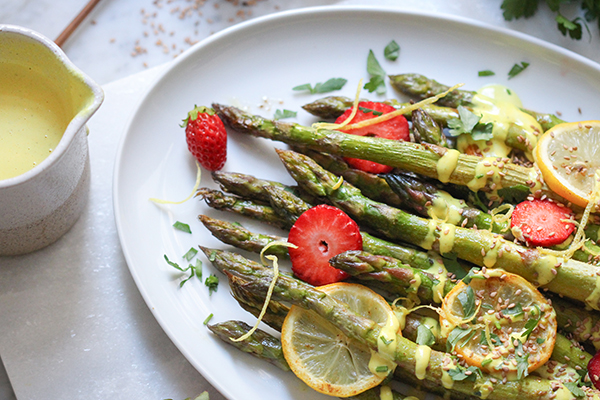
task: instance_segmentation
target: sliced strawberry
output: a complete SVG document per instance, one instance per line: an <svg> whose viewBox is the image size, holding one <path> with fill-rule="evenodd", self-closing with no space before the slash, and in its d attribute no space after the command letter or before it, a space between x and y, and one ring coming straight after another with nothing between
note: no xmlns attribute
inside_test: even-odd
<svg viewBox="0 0 600 400"><path fill-rule="evenodd" d="M547 200L534 199L530 201L525 201L517 205L512 213L511 222L511 229L515 232L514 227L518 229L527 243L532 246L553 246L564 242L573 232L575 228L574 223L567 221L573 219L574 214L570 209L563 205Z"/></svg>
<svg viewBox="0 0 600 400"><path fill-rule="evenodd" d="M188 113L188 117L183 121L188 149L203 167L212 171L220 170L224 165L226 161L227 149L227 134L223 123L211 108L203 107L196 107Z"/></svg>
<svg viewBox="0 0 600 400"><path fill-rule="evenodd" d="M340 131L361 136L372 136L395 140L401 140L405 141L409 140L409 130L408 123L405 117L400 115L383 122L361 128L351 130L342 128ZM373 102L359 102L358 109L350 124L353 124L378 117L378 116L395 111L394 107L385 103ZM354 168L373 173L389 173L393 168L385 165L366 160L362 160L354 158L345 158L346 162ZM352 109L347 109L341 116L336 119L336 123L341 123L350 117Z"/></svg>
<svg viewBox="0 0 600 400"><path fill-rule="evenodd" d="M588 371L588 375L595 388L600 390L600 350L592 358L589 362L587 367Z"/></svg>
<svg viewBox="0 0 600 400"><path fill-rule="evenodd" d="M319 286L340 281L348 277L347 273L334 268L329 265L329 259L336 255L349 250L362 250L362 238L357 224L344 212L332 206L326 205L318 205L304 212L297 220L290 231L288 241L299 248L289 248L289 253L292 264L292 270L298 278L315 286Z"/></svg>

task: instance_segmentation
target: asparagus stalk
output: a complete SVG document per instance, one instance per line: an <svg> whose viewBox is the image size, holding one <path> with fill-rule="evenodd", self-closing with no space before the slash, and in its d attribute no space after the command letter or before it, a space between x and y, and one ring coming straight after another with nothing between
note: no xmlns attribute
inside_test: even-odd
<svg viewBox="0 0 600 400"><path fill-rule="evenodd" d="M409 142L388 140L382 138L353 135L325 129L315 129L292 123L268 120L258 116L248 114L236 108L213 103L213 107L226 126L238 132L284 142L293 146L303 146L315 150L342 156L365 159L409 171L432 178L439 179L438 164L442 165L439 160L450 150L439 146L418 144ZM499 163L498 172L487 173L483 171L482 166L491 161L475 156L458 154L455 167L447 178L448 182L492 193L496 188L523 185L531 188L537 194L556 198L555 194L548 190L540 175L536 170L509 163L504 160Z"/></svg>
<svg viewBox="0 0 600 400"><path fill-rule="evenodd" d="M378 340L382 328L371 320L360 316L347 309L344 304L300 281L281 275L276 278L273 294L275 300L289 302L315 312L338 328L347 336L377 351ZM399 335L395 339L397 345L394 358L399 367L397 370L400 375L405 376L408 382L419 383L428 390L438 393L447 392L440 386L445 366L449 361L449 355L433 350L431 354L425 376L422 380L417 380L414 375L417 358L417 344ZM223 272L227 272L247 280L253 291L266 293L274 277L273 271L233 253L200 247L216 268ZM491 400L511 398L534 399L548 399L554 397L553 381L528 376L518 381L497 382L493 380L488 380L492 389L487 398ZM482 395L475 381L454 381L451 390L455 395ZM490 379L485 374L483 379Z"/></svg>
<svg viewBox="0 0 600 400"><path fill-rule="evenodd" d="M448 147L445 136L442 130L442 126L438 123L435 120L429 113L422 109L417 109L412 111L412 129L415 139L419 144L424 142L438 145L444 147Z"/></svg>
<svg viewBox="0 0 600 400"><path fill-rule="evenodd" d="M241 198L223 193L217 190L206 188L202 188L197 191L197 195L206 201L207 205L218 210L224 210L256 219L283 229L288 228L293 225L293 221L287 221L279 215L269 206L262 205L252 201L245 200Z"/></svg>
<svg viewBox="0 0 600 400"><path fill-rule="evenodd" d="M322 168L310 158L294 152L279 150L279 156L294 179L306 190L318 196L326 197L330 202L344 211L360 224L367 226L387 238L404 241L424 248L438 250L443 247L455 254L460 258L480 266L500 268L519 274L531 282L554 292L576 300L584 302L592 308L599 309L596 268L591 265L574 260L565 261L536 249L529 249L506 240L488 231L449 226L443 222L421 218L384 204L372 201L361 194L359 190L347 183L339 185L335 176Z"/></svg>
<svg viewBox="0 0 600 400"><path fill-rule="evenodd" d="M449 89L449 87L425 76L418 74L409 73L389 76L392 87L401 92L417 99L422 99L430 97L443 92ZM473 97L477 92L464 90L456 90L438 101L438 104L455 108L460 105L467 106L472 105ZM552 114L548 114L540 113L528 110L522 110L533 116L540 124L545 131L556 125L565 121Z"/></svg>
<svg viewBox="0 0 600 400"><path fill-rule="evenodd" d="M244 352L252 355L270 363L285 371L290 371L290 367L284 357L280 340L260 330L256 330L248 339L237 342L231 340L231 338L236 338L240 337L249 331L252 327L241 321L227 321L225 322L208 325L209 330L224 342L229 344Z"/></svg>
<svg viewBox="0 0 600 400"><path fill-rule="evenodd" d="M347 109L353 106L354 100L347 97L339 96L329 96L301 106L304 110L322 119L333 119L339 117ZM432 117L434 121L442 126L447 126L447 122L451 119L459 116L456 109L432 104L423 106L423 109ZM393 106L397 109L405 108L411 105L410 103L402 103L394 99L389 99L382 102ZM407 119L412 119L412 113L406 113L404 114Z"/></svg>

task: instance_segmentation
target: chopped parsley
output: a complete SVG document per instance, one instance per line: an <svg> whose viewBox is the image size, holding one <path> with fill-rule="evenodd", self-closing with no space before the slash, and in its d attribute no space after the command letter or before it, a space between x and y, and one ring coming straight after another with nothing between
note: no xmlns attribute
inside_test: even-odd
<svg viewBox="0 0 600 400"><path fill-rule="evenodd" d="M392 344L391 343L395 340L393 339L388 340L384 337L386 336L381 335L380 338L382 342L386 345Z"/></svg>
<svg viewBox="0 0 600 400"><path fill-rule="evenodd" d="M197 255L198 252L199 251L192 247L188 251L183 257L185 260L190 261Z"/></svg>
<svg viewBox="0 0 600 400"><path fill-rule="evenodd" d="M435 337L429 327L428 327L424 325L419 325L417 329L417 334L416 343L420 345L431 346L435 343Z"/></svg>
<svg viewBox="0 0 600 400"><path fill-rule="evenodd" d="M576 397L585 397L586 395L584 391L580 388L576 382L566 382L562 384Z"/></svg>
<svg viewBox="0 0 600 400"><path fill-rule="evenodd" d="M394 61L399 57L400 51L400 46L393 40L385 47L384 52L384 56L387 60Z"/></svg>
<svg viewBox="0 0 600 400"><path fill-rule="evenodd" d="M480 123L481 116L474 113L462 106L458 106L459 118L453 118L448 121L449 131L450 136L455 137L464 134L470 134L474 140L489 140L493 138L493 132L492 134L493 125L491 122L485 123Z"/></svg>
<svg viewBox="0 0 600 400"><path fill-rule="evenodd" d="M525 338L525 341L529 339L529 337L538 324L542 317L540 308L535 304L534 305L534 306L537 311L538 318L536 319L530 319L526 322L524 326L525 330L521 336ZM530 314L533 318L534 317L536 313L533 309L532 311L531 309Z"/></svg>
<svg viewBox="0 0 600 400"><path fill-rule="evenodd" d="M455 347L461 342L466 343L474 336L476 332L471 328L464 329L459 327L455 327L448 336L447 341L447 351L450 352L454 351Z"/></svg>
<svg viewBox="0 0 600 400"><path fill-rule="evenodd" d="M364 89L368 90L371 93L375 92L378 94L384 94L386 91L385 81L386 73L381 66L377 60L372 50L370 50L368 55L367 62L367 71L370 76L370 81L364 85Z"/></svg>
<svg viewBox="0 0 600 400"><path fill-rule="evenodd" d="M316 83L313 88L309 83L296 86L291 89L297 91L308 91L312 94L316 94L325 93L333 91L342 89L345 84L346 84L347 80L343 78L331 78L323 83Z"/></svg>
<svg viewBox="0 0 600 400"><path fill-rule="evenodd" d="M520 380L528 375L528 366L529 368L528 359L530 354L523 350L523 346L521 342L517 339L518 345L515 349L515 359L517 363L517 379Z"/></svg>
<svg viewBox="0 0 600 400"><path fill-rule="evenodd" d="M482 70L478 72L478 76L481 77L494 76L495 74L496 73L490 70Z"/></svg>
<svg viewBox="0 0 600 400"><path fill-rule="evenodd" d="M277 120L289 118L293 118L297 116L297 112L285 109L281 110L277 109L274 114L274 115L273 119Z"/></svg>
<svg viewBox="0 0 600 400"><path fill-rule="evenodd" d="M210 322L209 321L213 318L213 313L212 313L204 320L203 324L206 325Z"/></svg>
<svg viewBox="0 0 600 400"><path fill-rule="evenodd" d="M481 370L475 366L471 366L467 368L462 367L458 365L457 367L448 371L448 375L449 374L453 381L462 381L467 380L475 382L478 376L480 377L483 376Z"/></svg>
<svg viewBox="0 0 600 400"><path fill-rule="evenodd" d="M201 280L202 278L202 262L197 258L195 265L189 264L187 268L183 268L176 263L168 259L167 255L165 253L164 257L165 261L171 266L182 272L190 271L190 275L187 278L180 282L180 287L181 287L194 276Z"/></svg>
<svg viewBox="0 0 600 400"><path fill-rule="evenodd" d="M174 228L181 231L188 233L192 233L189 225L181 222L180 221L176 221L173 225Z"/></svg>
<svg viewBox="0 0 600 400"><path fill-rule="evenodd" d="M205 286L207 286L209 290L209 295L210 295L218 290L219 279L216 275L212 274L210 276L206 278L205 282Z"/></svg>
<svg viewBox="0 0 600 400"><path fill-rule="evenodd" d="M376 367L376 373L381 373L388 372L389 369L388 366L380 366Z"/></svg>
<svg viewBox="0 0 600 400"><path fill-rule="evenodd" d="M530 64L526 62L522 62L519 64L517 63L513 65L511 69L508 74L508 79L512 79L513 78L525 70Z"/></svg>
<svg viewBox="0 0 600 400"><path fill-rule="evenodd" d="M383 114L382 112L371 109L370 108L362 107L359 106L358 109L363 112L366 113L371 113L375 116L379 116Z"/></svg>
<svg viewBox="0 0 600 400"><path fill-rule="evenodd" d="M476 311L475 296L474 292L471 286L466 286L465 290L461 291L457 296L457 298L462 306L463 314L463 319L468 319L472 317Z"/></svg>

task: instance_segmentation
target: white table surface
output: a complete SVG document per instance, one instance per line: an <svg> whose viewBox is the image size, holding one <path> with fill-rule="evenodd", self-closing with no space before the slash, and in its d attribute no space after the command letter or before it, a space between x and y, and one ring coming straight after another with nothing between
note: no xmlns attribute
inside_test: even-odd
<svg viewBox="0 0 600 400"><path fill-rule="evenodd" d="M0 259L0 356L6 369L6 374L0 369L0 400L15 398L22 399L184 399L208 389L213 400L222 398L187 361L170 341L147 308L132 279L122 254L115 227L112 204L112 174L117 145L127 120L137 101L160 72L182 50L189 48L187 43L203 39L214 32L253 17L292 8L320 5L358 4L385 5L461 16L520 31L564 47L600 63L600 36L595 22L591 26L591 39L585 31L583 41L572 41L558 32L551 12L543 6L534 19L505 22L500 9L501 0L355 0L337 1L302 0L274 1L260 0L253 6L234 5L232 1L209 1L188 16L180 18L181 10L200 1L180 0L104 0L67 42L64 49L73 62L104 87L106 101L89 123L92 182L90 201L74 228L54 245L30 255ZM88 0L3 0L0 4L0 22L29 27L51 38L55 38ZM581 12L572 4L562 12L572 18ZM13 395L7 382L7 376L14 390Z"/></svg>

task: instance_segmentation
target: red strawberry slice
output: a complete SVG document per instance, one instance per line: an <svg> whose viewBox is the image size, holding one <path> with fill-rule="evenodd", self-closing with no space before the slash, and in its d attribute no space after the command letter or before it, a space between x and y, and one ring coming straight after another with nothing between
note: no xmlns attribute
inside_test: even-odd
<svg viewBox="0 0 600 400"><path fill-rule="evenodd" d="M548 200L535 199L530 201L525 201L517 205L514 210L511 217L511 228L518 228L528 245L535 246L553 246L564 242L573 232L575 228L574 223L567 221L573 218L573 211L561 204Z"/></svg>
<svg viewBox="0 0 600 400"><path fill-rule="evenodd" d="M298 278L315 286L319 286L340 281L348 277L347 273L334 268L329 265L329 259L336 255L349 250L362 250L362 238L357 224L344 212L332 206L326 205L318 205L304 212L297 220L290 231L288 241L299 248L289 248L289 253L292 264L292 270Z"/></svg>
<svg viewBox="0 0 600 400"><path fill-rule="evenodd" d="M400 115L383 122L365 127L351 130L342 128L340 131L361 136L372 136L395 140L401 140L405 141L409 140L409 130L408 123L405 117ZM357 112L349 124L353 124L377 117L381 115L395 111L394 107L385 103L375 102L359 102ZM346 162L354 168L373 173L387 173L394 168L370 161L353 158L345 158ZM341 116L336 119L336 123L340 123L348 119L353 109L347 109Z"/></svg>
<svg viewBox="0 0 600 400"><path fill-rule="evenodd" d="M220 170L224 165L226 161L227 149L227 134L223 123L211 108L203 107L196 107L188 113L188 117L184 121L182 127L185 127L187 148L203 167L211 171Z"/></svg>
<svg viewBox="0 0 600 400"><path fill-rule="evenodd" d="M600 350L592 358L589 362L587 368L589 377L595 388L600 390Z"/></svg>

